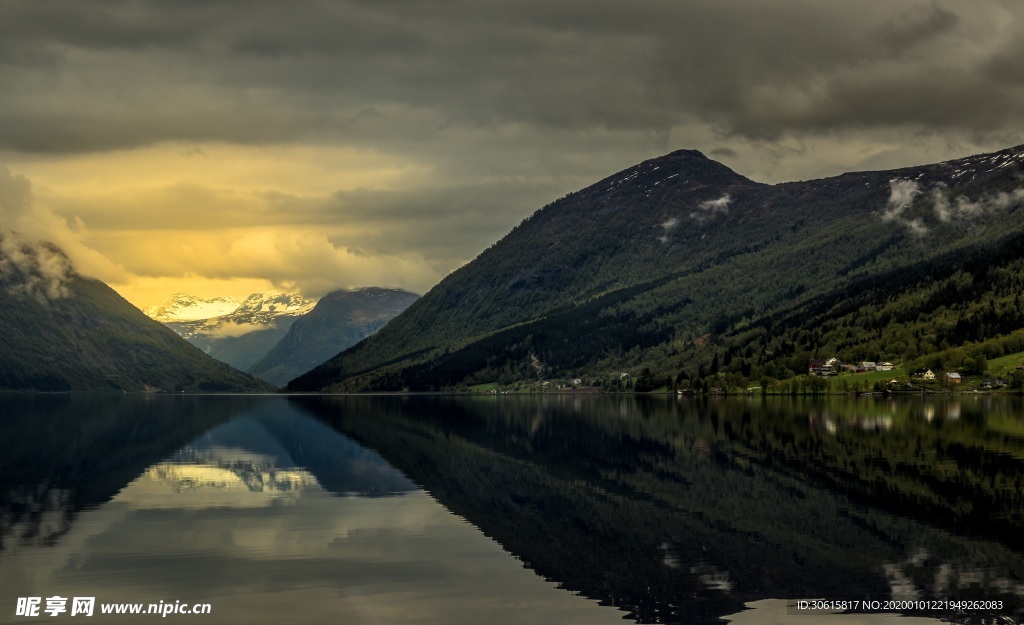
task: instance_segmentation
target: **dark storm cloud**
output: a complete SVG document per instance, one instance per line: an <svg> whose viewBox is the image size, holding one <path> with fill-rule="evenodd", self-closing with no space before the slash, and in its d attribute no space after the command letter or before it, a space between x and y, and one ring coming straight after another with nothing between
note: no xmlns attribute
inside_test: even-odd
<svg viewBox="0 0 1024 625"><path fill-rule="evenodd" d="M877 41L882 44L887 52L899 53L915 46L929 41L954 30L960 21L959 17L950 11L941 7L933 5L923 9L919 7L891 17L878 31L876 35Z"/></svg>
<svg viewBox="0 0 1024 625"><path fill-rule="evenodd" d="M226 0L158 2L100 0L96 2L9 0L0 6L0 79L14 87L0 95L0 145L24 151L52 152L100 150L143 145L160 140L220 140L242 142L334 141L413 142L470 128L487 129L516 123L558 134L608 129L654 136L686 124L711 124L724 136L756 140L875 127L926 127L973 133L1020 127L1024 114L1019 71L1020 4L993 0L968 4L948 2L695 1L683 3L656 1L473 2L249 1ZM353 117L369 109L419 112L421 129L398 123L367 138L359 133ZM1009 77L1018 88L1005 88Z"/></svg>
<svg viewBox="0 0 1024 625"><path fill-rule="evenodd" d="M1021 93L1007 97L1003 83L983 70L993 57L1004 53L1021 26L1017 19L1021 10L987 2L974 14L962 6L915 5L887 3L751 3L746 19L729 20L724 12L737 8L735 1L704 12L711 27L690 33L687 43L666 42L665 62L673 81L665 99L719 125L724 132L744 138L775 139L789 133L823 133L862 128L911 126L983 132L1011 122L1019 129L1022 120ZM694 46L707 52L701 55L692 54ZM951 9L960 9L966 16L957 16Z"/></svg>
<svg viewBox="0 0 1024 625"><path fill-rule="evenodd" d="M177 280L183 276L262 278L293 283L312 293L376 281L424 291L542 205L636 163L678 148L697 148L753 179L772 182L938 161L1024 142L1024 4L1017 0L858 0L630 0L174 0L5 0L0 3L0 162L37 183L38 197L85 242L135 276Z"/></svg>

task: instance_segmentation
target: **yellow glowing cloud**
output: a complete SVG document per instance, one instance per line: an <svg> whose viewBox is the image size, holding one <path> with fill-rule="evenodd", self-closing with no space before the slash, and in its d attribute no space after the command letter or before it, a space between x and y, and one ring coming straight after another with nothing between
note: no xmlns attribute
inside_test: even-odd
<svg viewBox="0 0 1024 625"><path fill-rule="evenodd" d="M446 273L416 253L364 254L331 243L324 231L295 227L283 229L255 228L240 230L111 233L96 242L111 257L132 264L135 275L131 279L116 281L111 285L138 306L156 304L171 292L182 291L201 296L228 295L242 297L256 290L297 287L304 293L316 297L332 289L368 285L395 286L418 291L435 283Z"/></svg>
<svg viewBox="0 0 1024 625"><path fill-rule="evenodd" d="M219 143L163 143L145 148L77 155L10 161L12 168L30 177L40 197L68 197L75 194L109 198L130 197L144 191L185 182L203 186L240 190L274 189L288 193L309 194L327 194L340 189L373 188L428 175L430 168L392 155L336 146L288 145L244 146Z"/></svg>
<svg viewBox="0 0 1024 625"><path fill-rule="evenodd" d="M30 179L37 209L33 216L34 230L46 232L56 244L69 248L81 272L105 280L141 309L157 303L178 290L201 296L229 295L239 298L266 288L297 288L314 297L336 288L376 284L403 287L423 292L453 267L435 267L420 254L403 250L368 254L357 245L363 235L380 237L373 212L351 207L343 217L331 203L335 193L377 191L426 183L431 167L360 150L326 146L238 146L223 144L163 144L136 150L12 161L10 169Z"/></svg>

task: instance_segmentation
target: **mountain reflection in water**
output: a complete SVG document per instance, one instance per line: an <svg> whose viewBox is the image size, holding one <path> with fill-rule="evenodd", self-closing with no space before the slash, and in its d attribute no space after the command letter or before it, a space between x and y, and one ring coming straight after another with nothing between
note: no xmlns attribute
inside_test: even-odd
<svg viewBox="0 0 1024 625"><path fill-rule="evenodd" d="M26 622L13 613L18 596L95 596L102 602L203 602L213 604L212 622L585 622L620 621L698 623L891 623L884 615L797 615L780 599L956 598L1004 601L1000 616L1019 620L1022 602L1021 511L1022 413L1019 401L696 401L659 397L197 397L0 396L5 432L0 451L0 622ZM922 623L946 613L917 614Z"/></svg>
<svg viewBox="0 0 1024 625"><path fill-rule="evenodd" d="M561 590L530 572L474 527L448 511L376 454L278 398L195 401L178 398L153 398L142 404L135 398L110 398L110 405L91 404L93 418L77 410L78 397L53 406L36 405L39 397L7 402L20 440L4 439L0 509L3 546L0 555L0 622L26 622L34 619L14 615L18 597L95 596L98 602L211 603L212 616L168 616L170 622L263 623L361 623L521 621L584 623L621 622L620 613ZM117 489L91 489L89 498L79 494L94 477L93 465L126 478ZM132 622L132 616L95 614L88 622ZM57 618L41 615L46 622L80 622L66 613ZM142 450L151 450L155 456L142 463ZM77 411L83 419L77 426L69 416ZM174 434L178 417L185 432ZM16 456L17 468L5 460Z"/></svg>
<svg viewBox="0 0 1024 625"><path fill-rule="evenodd" d="M570 590L623 609L640 622L718 623L721 616L740 612L745 604L767 598L966 598L1004 601L1001 616L1020 617L1024 563L1018 548L1021 525L1021 402L852 401L848 399L763 401L743 399L706 402L659 397L584 397L563 395L537 398L365 397L297 397L292 401L375 450L450 509L472 522L538 573Z"/></svg>

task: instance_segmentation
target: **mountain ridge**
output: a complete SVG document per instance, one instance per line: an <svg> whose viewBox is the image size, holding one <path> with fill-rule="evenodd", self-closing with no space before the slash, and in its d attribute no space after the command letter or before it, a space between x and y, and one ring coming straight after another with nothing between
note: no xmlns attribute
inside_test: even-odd
<svg viewBox="0 0 1024 625"><path fill-rule="evenodd" d="M420 296L400 289L389 289L377 287L363 287L358 289L333 291L322 297L311 310L295 321L281 340L258 362L247 370L250 373L276 385L283 385L293 378L317 366L332 356L376 331L414 302Z"/></svg>
<svg viewBox="0 0 1024 625"><path fill-rule="evenodd" d="M149 317L161 322L184 321L194 321L208 319L225 315L234 312L242 303L229 296L204 299L180 292L172 295L160 304L148 308L144 311Z"/></svg>
<svg viewBox="0 0 1024 625"><path fill-rule="evenodd" d="M387 390L444 388L503 379L539 379L533 360L549 365L548 373L604 375L650 367L660 379L686 374L687 358L710 365L713 351L744 350L750 341L758 341L751 349L763 357L773 337L740 336L752 322L815 297L859 296L844 290L913 262L975 246L982 249L1024 227L1021 210L1023 145L993 153L892 170L853 172L816 180L769 185L754 182L695 151L676 151L623 170L541 208L471 262L459 268L380 332L289 384L291 390ZM562 345L590 340L596 347Z"/></svg>
<svg viewBox="0 0 1024 625"><path fill-rule="evenodd" d="M60 250L48 243L26 243L9 234L0 236L0 389L47 391L226 392L269 390L264 383L210 358L143 313L102 282L78 275ZM32 262L33 257L50 261L60 258L64 261L59 271L54 271L54 262Z"/></svg>
<svg viewBox="0 0 1024 625"><path fill-rule="evenodd" d="M157 313L160 309L185 310L188 316L195 316L200 311L211 309L209 302L238 303L229 312L212 317L161 321L179 335L212 357L243 371L250 369L274 347L286 334L297 318L312 310L316 302L297 293L288 293L274 289L250 294L241 303L231 298L216 298L212 300L204 300L188 295L184 297L173 296L164 304L149 310Z"/></svg>

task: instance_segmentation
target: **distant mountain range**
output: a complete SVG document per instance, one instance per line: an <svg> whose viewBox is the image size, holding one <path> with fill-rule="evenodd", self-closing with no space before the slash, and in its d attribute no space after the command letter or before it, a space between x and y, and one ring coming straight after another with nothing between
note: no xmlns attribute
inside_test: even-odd
<svg viewBox="0 0 1024 625"><path fill-rule="evenodd" d="M180 293L172 296L162 304L147 310L148 315L164 323L182 337L211 356L240 370L246 371L257 363L287 334L288 330L298 317L312 310L316 302L295 293L284 293L277 290L251 294L241 303L229 297L203 299Z"/></svg>
<svg viewBox="0 0 1024 625"><path fill-rule="evenodd" d="M631 167L540 209L470 263L454 272L379 332L288 384L295 391L424 390L584 377L596 384L614 384L627 377L639 388L682 387L703 382L740 389L806 372L809 358L881 360L945 368L980 367L986 358L1024 350L1024 315L1019 301L1024 279L1024 146L984 155L897 170L851 173L826 179L770 185L754 182L695 151L681 150Z"/></svg>
<svg viewBox="0 0 1024 625"><path fill-rule="evenodd" d="M420 296L403 290L370 287L351 291L341 290L332 292L321 298L313 309L295 320L284 337L255 365L247 370L254 375L279 386L319 365L343 350L357 343L375 332L413 303Z"/></svg>
<svg viewBox="0 0 1024 625"><path fill-rule="evenodd" d="M10 234L0 236L0 390L73 391L146 391L179 392L269 390L267 385L203 354L166 327L149 318L100 281L79 276L61 250L50 244L22 241Z"/></svg>
<svg viewBox="0 0 1024 625"><path fill-rule="evenodd" d="M160 305L148 308L145 312L151 318L164 323L197 321L216 318L233 313L241 306L241 302L231 297L219 297L211 299L204 299L182 293L176 293Z"/></svg>
<svg viewBox="0 0 1024 625"><path fill-rule="evenodd" d="M162 304L146 310L149 316L164 323L181 336L211 356L278 386L322 363L332 356L372 334L416 300L419 296L402 290L370 287L361 289L333 291L316 302L298 294L273 291L252 294L241 302L229 297L205 299L181 293L175 294Z"/></svg>

